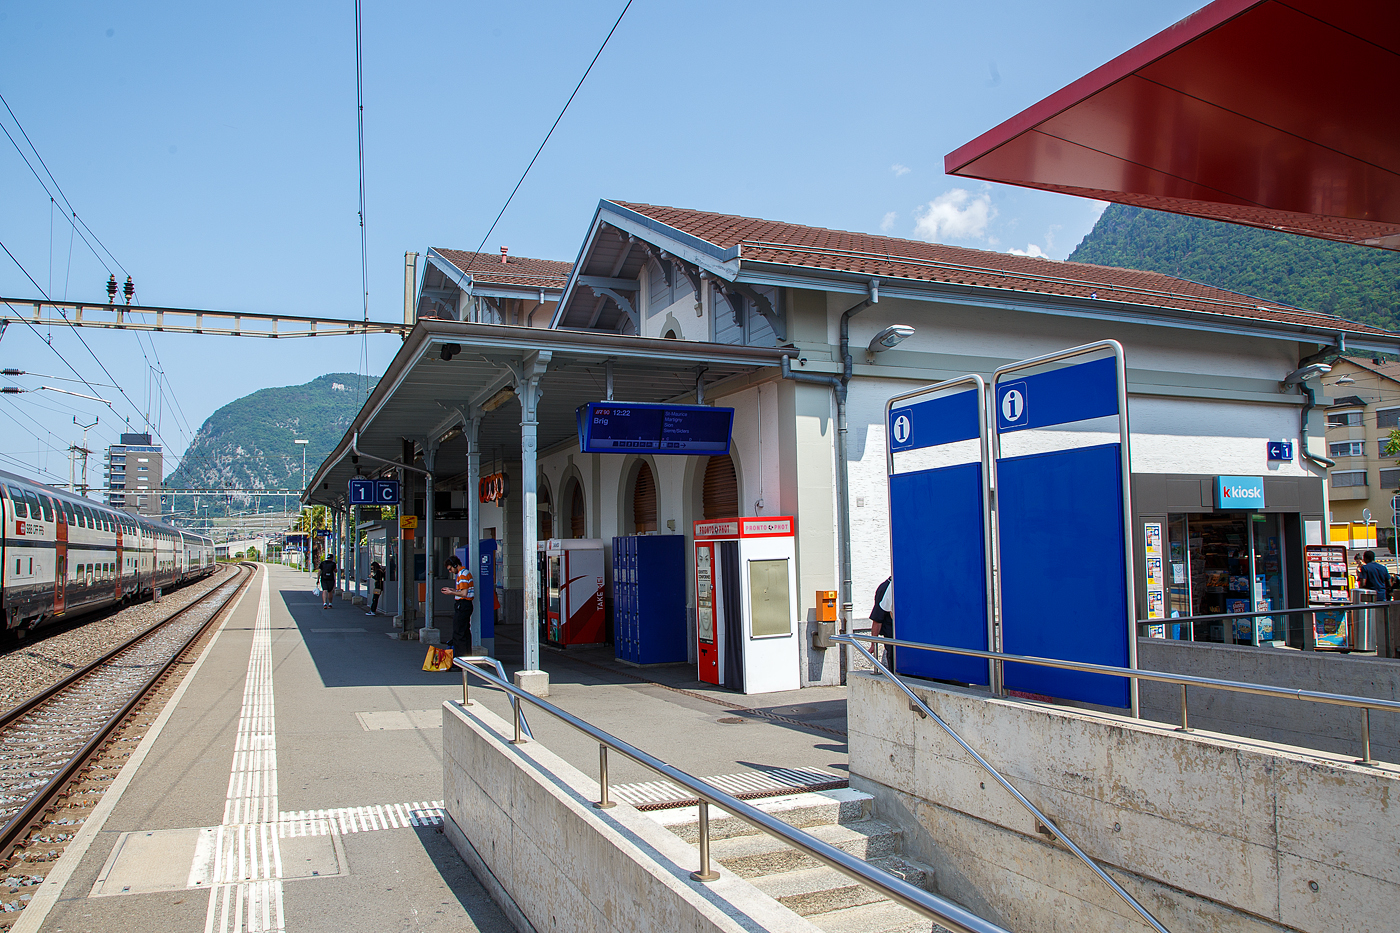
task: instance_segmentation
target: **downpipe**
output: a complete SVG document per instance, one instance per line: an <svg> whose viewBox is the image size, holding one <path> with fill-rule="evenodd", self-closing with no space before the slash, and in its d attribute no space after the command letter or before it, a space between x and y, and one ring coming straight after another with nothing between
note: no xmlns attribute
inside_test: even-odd
<svg viewBox="0 0 1400 933"><path fill-rule="evenodd" d="M852 619L852 568L849 494L847 401L849 384L853 371L853 361L849 347L849 319L878 302L878 292L872 283L871 296L843 312L839 328L839 351L843 370L840 377L792 372L790 356L785 355L779 360L782 378L804 383L828 386L832 389L836 401L837 447L836 459L837 475L838 548L840 553L841 575L842 634L850 634ZM843 643L840 649L840 684L846 684L849 665L847 649Z"/></svg>

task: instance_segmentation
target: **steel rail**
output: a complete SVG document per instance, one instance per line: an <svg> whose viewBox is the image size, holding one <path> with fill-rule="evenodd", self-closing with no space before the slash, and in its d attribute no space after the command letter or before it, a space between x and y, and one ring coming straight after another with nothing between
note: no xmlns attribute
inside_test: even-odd
<svg viewBox="0 0 1400 933"><path fill-rule="evenodd" d="M886 645L1056 668L1188 686L1200 686L1232 691L1365 709L1373 709L1400 712L1400 701L1389 700L1225 680L1182 674L1175 674L1098 664L1002 653L948 646L922 644L875 636L851 633L846 635L833 635L832 639L854 643L854 639Z"/></svg>
<svg viewBox="0 0 1400 933"><path fill-rule="evenodd" d="M256 569L244 564L250 571L238 585L211 613L209 619L196 631L170 657L97 731L44 786L37 791L15 815L0 830L0 857L6 857L62 788L75 776L138 704L166 675L197 639L213 625L230 602L243 593L256 575ZM112 652L86 670L89 674L142 638L152 634L207 600L223 589L221 585L151 629ZM37 707L36 703L29 706L26 713Z"/></svg>
<svg viewBox="0 0 1400 933"><path fill-rule="evenodd" d="M49 699L83 678L119 654L196 607L206 598L221 587L221 583L204 596L163 619L156 622L146 629L133 635L129 639L88 664L18 704L0 715L0 729L4 729L16 720L30 712ZM97 620L93 619L74 628L80 628ZM118 607L118 611L125 608L135 608L131 606Z"/></svg>
<svg viewBox="0 0 1400 933"><path fill-rule="evenodd" d="M1163 925L1062 831L1006 778L973 748L898 677L875 658L859 641L847 634L833 638L855 647L874 665L875 669L904 692L922 715L931 718L1038 821L1120 897L1148 924L1159 933L1169 933Z"/></svg>
<svg viewBox="0 0 1400 933"><path fill-rule="evenodd" d="M528 702L596 740L600 745L619 752L670 781L691 791L700 800L701 870L691 876L697 880L709 880L707 806L718 806L768 835L775 837L852 879L873 889L910 910L962 933L1009 933L1004 928L982 918L954 903L920 888L820 840L649 754L546 701L527 692L463 659L454 659L454 664L463 670L464 690L467 674L474 675L500 689L511 697L517 733L513 744L521 744L519 718L521 701ZM453 699L452 704L466 711L464 706Z"/></svg>

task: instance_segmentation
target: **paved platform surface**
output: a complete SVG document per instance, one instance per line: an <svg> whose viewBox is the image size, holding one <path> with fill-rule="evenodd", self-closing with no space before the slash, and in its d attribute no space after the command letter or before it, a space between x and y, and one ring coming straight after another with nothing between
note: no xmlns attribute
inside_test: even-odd
<svg viewBox="0 0 1400 933"><path fill-rule="evenodd" d="M460 673L421 671L425 647L388 638L393 622L341 601L324 610L302 575L266 565L206 653L180 699L102 825L57 892L52 886L40 929L56 933L177 931L510 930L509 925L438 829L437 803L442 797L441 702L462 697ZM786 694L742 696L698 684L691 666L631 670L612 659L610 648L543 652L542 665L551 675L550 701L690 773L703 777L795 769L846 774L845 688L813 688ZM538 710L528 718L537 739L587 773L597 773L597 745ZM498 629L497 653L509 673L520 666L519 630ZM653 781L655 775L613 753L610 778L617 784ZM473 685L472 699L507 717L510 705L500 692ZM42 915L31 907L29 924Z"/></svg>

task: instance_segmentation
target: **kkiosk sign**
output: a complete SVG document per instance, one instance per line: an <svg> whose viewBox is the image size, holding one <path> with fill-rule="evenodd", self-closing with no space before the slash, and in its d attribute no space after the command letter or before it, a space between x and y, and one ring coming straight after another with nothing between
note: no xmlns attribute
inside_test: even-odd
<svg viewBox="0 0 1400 933"><path fill-rule="evenodd" d="M1263 478L1258 476L1217 476L1216 487L1216 509L1256 509L1265 507L1265 500Z"/></svg>
<svg viewBox="0 0 1400 933"><path fill-rule="evenodd" d="M641 453L697 455L721 455L729 452L734 409L708 406L682 406L604 401L591 403L578 407L576 417L580 448L583 453Z"/></svg>
<svg viewBox="0 0 1400 933"><path fill-rule="evenodd" d="M1129 457L1125 367L1121 344L1109 340L999 368L993 375L993 482L997 491L996 538L1003 653L1126 667L1136 667L1129 491ZM1006 662L1003 681L1008 689L1137 710L1135 686L1124 678Z"/></svg>

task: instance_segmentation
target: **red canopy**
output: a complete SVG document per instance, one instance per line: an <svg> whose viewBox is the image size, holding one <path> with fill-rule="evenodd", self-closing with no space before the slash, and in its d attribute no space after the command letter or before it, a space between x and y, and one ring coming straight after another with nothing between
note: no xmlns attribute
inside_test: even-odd
<svg viewBox="0 0 1400 933"><path fill-rule="evenodd" d="M1400 79L1400 4L1393 0L1218 0L944 157L948 173L1349 242L1400 249L1400 96L1393 85Z"/></svg>

